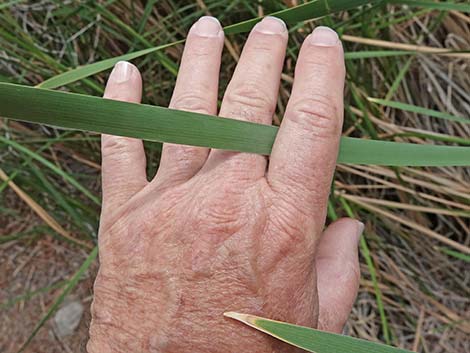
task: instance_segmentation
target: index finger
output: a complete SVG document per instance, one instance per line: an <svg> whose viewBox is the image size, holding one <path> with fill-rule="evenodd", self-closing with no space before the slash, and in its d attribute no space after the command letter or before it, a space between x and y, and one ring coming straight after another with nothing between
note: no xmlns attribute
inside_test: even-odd
<svg viewBox="0 0 470 353"><path fill-rule="evenodd" d="M343 120L343 95L345 71L343 49L336 32L326 27L317 27L314 31L303 43L296 68L294 84L283 121L273 147L267 177L272 188L281 198L315 216L323 227L328 195L336 163Z"/></svg>

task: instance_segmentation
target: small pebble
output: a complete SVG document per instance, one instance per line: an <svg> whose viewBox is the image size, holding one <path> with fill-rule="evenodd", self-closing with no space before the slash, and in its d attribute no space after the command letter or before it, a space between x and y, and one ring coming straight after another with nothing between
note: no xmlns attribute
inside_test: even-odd
<svg viewBox="0 0 470 353"><path fill-rule="evenodd" d="M82 304L78 301L73 301L66 304L56 312L54 320L56 330L56 334L60 337L64 337L72 334L78 326L82 317L84 309Z"/></svg>

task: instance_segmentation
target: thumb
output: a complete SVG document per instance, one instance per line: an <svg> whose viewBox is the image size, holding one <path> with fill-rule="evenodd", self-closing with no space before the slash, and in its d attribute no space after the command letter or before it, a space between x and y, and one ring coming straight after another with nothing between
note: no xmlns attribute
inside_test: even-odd
<svg viewBox="0 0 470 353"><path fill-rule="evenodd" d="M364 228L364 224L356 220L348 218L343 218L330 225L324 232L321 239L316 257L317 279L319 302L319 319L318 328L325 331L341 333L350 313L358 292L360 273L358 254L358 243Z"/></svg>

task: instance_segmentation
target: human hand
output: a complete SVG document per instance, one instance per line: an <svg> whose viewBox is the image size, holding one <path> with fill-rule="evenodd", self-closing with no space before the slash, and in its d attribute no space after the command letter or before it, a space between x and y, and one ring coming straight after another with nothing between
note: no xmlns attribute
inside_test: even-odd
<svg viewBox="0 0 470 353"><path fill-rule="evenodd" d="M223 316L225 311L237 311L337 332L342 330L357 293L359 274L357 244L363 225L352 219L339 220L323 232L327 201L337 157L343 114L344 61L342 46L335 32L326 28L317 28L304 42L297 62L295 82L285 115L269 160L266 156L170 144L164 144L159 171L151 182L147 182L144 150L141 140L102 135L103 207L99 234L100 268L95 284L88 352L271 352L296 350ZM275 110L288 33L282 21L268 17L257 25L250 34L233 77L225 93L219 116L270 124ZM223 44L223 31L216 19L203 17L190 29L170 108L216 115L219 71ZM121 62L113 70L105 91L106 98L139 103L141 98L142 84L139 72L132 64Z"/></svg>

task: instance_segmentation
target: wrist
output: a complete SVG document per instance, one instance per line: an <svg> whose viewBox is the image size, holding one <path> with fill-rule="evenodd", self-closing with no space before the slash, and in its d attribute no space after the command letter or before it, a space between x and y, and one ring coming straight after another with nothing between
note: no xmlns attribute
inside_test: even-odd
<svg viewBox="0 0 470 353"><path fill-rule="evenodd" d="M270 313L260 312L258 308L263 307L262 301L239 296L231 298L218 291L206 295L211 301L201 301L201 289L196 289L183 295L176 288L173 292L181 294L177 296L164 295L164 284L160 277L152 276L154 286L145 285L142 279L139 284L116 281L109 277L105 277L102 270L95 283L95 293L92 308L92 321L90 325L90 337L87 347L88 353L147 352L169 353L178 352L224 353L235 351L256 353L297 352L296 349L254 329L232 319L223 316L223 312L232 310L263 316L273 317Z"/></svg>
<svg viewBox="0 0 470 353"><path fill-rule="evenodd" d="M215 353L238 352L263 353L293 353L302 351L243 324L223 316L219 322L212 320L203 320L196 322L186 322L175 320L165 329L137 323L122 315L112 319L112 323L99 323L93 320L90 326L90 335L87 347L87 353L118 353L122 352L161 353L187 352L198 353Z"/></svg>

